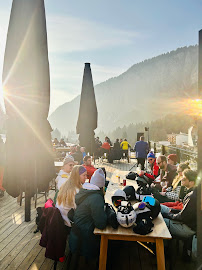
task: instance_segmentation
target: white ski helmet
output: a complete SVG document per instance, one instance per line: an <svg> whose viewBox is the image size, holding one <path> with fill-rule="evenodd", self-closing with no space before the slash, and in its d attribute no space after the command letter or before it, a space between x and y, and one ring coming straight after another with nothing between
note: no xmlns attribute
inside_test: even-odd
<svg viewBox="0 0 202 270"><path fill-rule="evenodd" d="M120 206L118 207L117 216L117 220L120 225L127 228L132 226L135 223L137 215L132 206L130 202L124 201L122 201Z"/></svg>

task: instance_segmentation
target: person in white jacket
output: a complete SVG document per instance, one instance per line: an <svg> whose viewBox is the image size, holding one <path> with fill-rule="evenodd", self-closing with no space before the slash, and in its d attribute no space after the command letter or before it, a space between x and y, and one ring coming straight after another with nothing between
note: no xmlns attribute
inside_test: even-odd
<svg viewBox="0 0 202 270"><path fill-rule="evenodd" d="M74 165L75 165L74 158L71 156L67 156L65 160L64 161L63 167L62 168L58 174L58 175L55 181L56 181L56 188L58 191L61 187L63 183L64 184L70 176L70 174L72 170Z"/></svg>
<svg viewBox="0 0 202 270"><path fill-rule="evenodd" d="M57 198L56 207L59 209L62 216L64 220L65 225L69 227L71 227L71 225L70 221L68 217L68 213L72 208L76 210L75 197L75 196L79 191L82 186L85 182L87 178L87 173L86 169L83 166L79 165L75 165L73 169L68 180L62 185L59 191Z"/></svg>

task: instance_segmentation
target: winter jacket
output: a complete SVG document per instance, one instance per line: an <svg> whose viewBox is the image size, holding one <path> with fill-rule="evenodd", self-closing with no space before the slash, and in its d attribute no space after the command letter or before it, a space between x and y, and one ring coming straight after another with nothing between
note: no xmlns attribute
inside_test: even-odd
<svg viewBox="0 0 202 270"><path fill-rule="evenodd" d="M129 150L127 149L131 147L131 146L127 141L123 141L120 145L121 149L124 150Z"/></svg>
<svg viewBox="0 0 202 270"><path fill-rule="evenodd" d="M59 210L57 208L53 207L48 207L50 208L43 208L43 213L39 223L39 230L40 230L42 234L39 245L46 248L45 257L54 260L58 260L59 258L64 256L65 252L67 235L67 231L65 228L64 222Z"/></svg>
<svg viewBox="0 0 202 270"><path fill-rule="evenodd" d="M190 189L189 191L190 191L185 197L183 201L183 206L184 204L183 210L176 214L174 214L171 212L170 212L163 217L165 217L174 220L180 221L185 224L193 230L196 231L197 219L197 188L193 189L195 190Z"/></svg>
<svg viewBox="0 0 202 270"><path fill-rule="evenodd" d="M87 165L89 166L85 165L81 165L85 168L86 168L87 172L87 180L88 178L90 183L90 181L92 176L95 171L97 170L94 166L90 165L91 166Z"/></svg>
<svg viewBox="0 0 202 270"><path fill-rule="evenodd" d="M98 255L99 247L99 241L100 237L94 234L95 227L99 229L104 229L107 224L107 216L104 210L104 200L103 193L98 187L94 185L86 182L75 197L75 201L77 205L74 216L74 223L73 227L75 227L76 231L72 228L70 235L69 242L70 249L73 253L76 252L81 240L80 254L85 257L90 259L94 258ZM79 234L75 232L79 230Z"/></svg>
<svg viewBox="0 0 202 270"><path fill-rule="evenodd" d="M160 170L156 162L156 160L155 158L153 165L152 163L151 171L152 169L152 173L148 174L150 173L145 173L145 177L146 176L150 179L155 180L157 176L158 177L160 173Z"/></svg>
<svg viewBox="0 0 202 270"><path fill-rule="evenodd" d="M58 191L62 185L63 184L66 182L70 175L70 173L66 173L65 171L61 170L60 170L57 177L55 181L56 181L56 187Z"/></svg>
<svg viewBox="0 0 202 270"><path fill-rule="evenodd" d="M172 185L172 183L177 174L176 170L177 172L177 170L176 166L169 164L167 164L167 166L166 171L161 170L161 181L164 182L164 181L167 182L167 187L171 187Z"/></svg>
<svg viewBox="0 0 202 270"><path fill-rule="evenodd" d="M136 158L146 158L147 156L148 150L149 152L149 147L147 142L141 141L137 141L135 145L134 149L136 152Z"/></svg>
<svg viewBox="0 0 202 270"><path fill-rule="evenodd" d="M102 147L103 149L110 150L110 148L111 148L109 143L107 142L103 142Z"/></svg>

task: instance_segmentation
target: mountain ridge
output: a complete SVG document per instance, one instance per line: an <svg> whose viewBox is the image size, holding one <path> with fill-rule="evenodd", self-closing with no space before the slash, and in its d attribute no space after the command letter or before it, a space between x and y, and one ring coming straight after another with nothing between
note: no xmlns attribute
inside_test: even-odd
<svg viewBox="0 0 202 270"><path fill-rule="evenodd" d="M116 77L111 78L95 86L95 93L98 110L98 130L110 130L120 126L143 121L147 122L158 118L159 111L163 110L162 115L168 113L170 109L174 110L172 105L183 95L192 95L196 92L197 80L198 45L180 48L175 50L143 61L132 66L123 73ZM76 124L78 116L80 98L80 94L71 101L67 102L60 106L49 116L49 120L53 128L58 128L63 135L67 135L69 131L76 129ZM69 120L64 120L65 116Z"/></svg>

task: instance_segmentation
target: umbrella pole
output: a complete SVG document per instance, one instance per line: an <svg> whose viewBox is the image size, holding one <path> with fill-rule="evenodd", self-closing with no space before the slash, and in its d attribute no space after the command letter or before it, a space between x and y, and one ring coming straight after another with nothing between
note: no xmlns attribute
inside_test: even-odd
<svg viewBox="0 0 202 270"><path fill-rule="evenodd" d="M29 189L30 188L26 187L25 194L25 222L29 222L31 219L30 220L31 205L31 199Z"/></svg>

